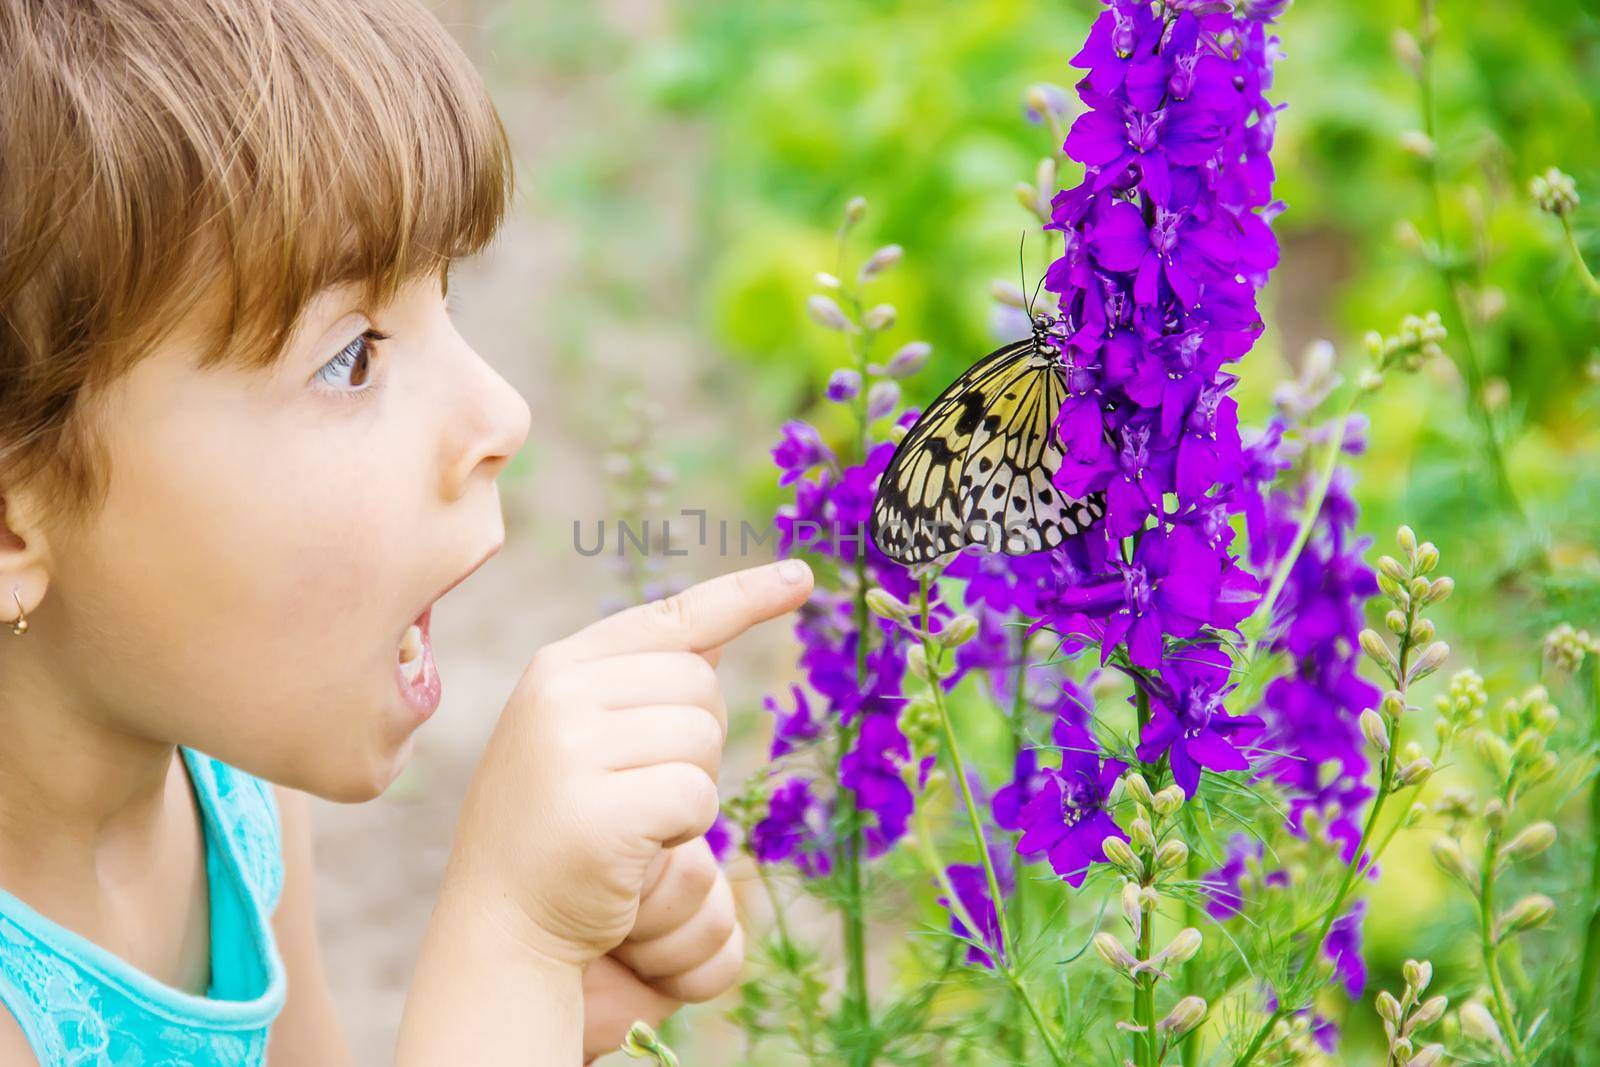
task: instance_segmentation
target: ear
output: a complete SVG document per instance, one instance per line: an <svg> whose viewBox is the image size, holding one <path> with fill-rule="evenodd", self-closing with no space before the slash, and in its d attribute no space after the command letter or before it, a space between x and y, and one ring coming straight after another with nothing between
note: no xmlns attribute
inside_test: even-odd
<svg viewBox="0 0 1600 1067"><path fill-rule="evenodd" d="M50 577L45 535L32 518L38 511L27 493L15 489L0 495L0 622L14 623L19 617L19 611L29 614L43 601Z"/></svg>

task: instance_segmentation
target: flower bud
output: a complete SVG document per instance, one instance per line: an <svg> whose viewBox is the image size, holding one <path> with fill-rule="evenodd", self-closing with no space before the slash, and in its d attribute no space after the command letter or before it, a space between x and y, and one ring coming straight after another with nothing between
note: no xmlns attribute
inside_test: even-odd
<svg viewBox="0 0 1600 1067"><path fill-rule="evenodd" d="M847 402L857 397L862 386L862 377L859 371L849 368L839 368L832 373L827 384L825 394L828 400L837 403Z"/></svg>
<svg viewBox="0 0 1600 1067"><path fill-rule="evenodd" d="M1144 872L1143 864L1134 853L1128 843L1119 837L1107 837L1102 844L1103 853L1110 862L1136 879L1142 879Z"/></svg>
<svg viewBox="0 0 1600 1067"><path fill-rule="evenodd" d="M1419 575L1425 575L1435 569L1439 561L1439 552L1436 546L1431 542L1425 542L1419 546L1416 554L1415 573Z"/></svg>
<svg viewBox="0 0 1600 1067"><path fill-rule="evenodd" d="M1408 1030L1415 1031L1431 1025L1442 1018L1448 1006L1448 997L1439 995L1424 1001L1408 1021Z"/></svg>
<svg viewBox="0 0 1600 1067"><path fill-rule="evenodd" d="M1207 1002L1199 996L1190 995L1181 999L1166 1016L1156 1025L1159 1031L1173 1038L1179 1038L1193 1029L1204 1019L1207 1009Z"/></svg>
<svg viewBox="0 0 1600 1067"><path fill-rule="evenodd" d="M1390 718L1398 719L1405 709L1403 697L1399 690L1387 690L1382 699L1382 712Z"/></svg>
<svg viewBox="0 0 1600 1067"><path fill-rule="evenodd" d="M902 257L903 249L897 244L890 244L876 250L862 266L858 276L862 282L868 280L899 262Z"/></svg>
<svg viewBox="0 0 1600 1067"><path fill-rule="evenodd" d="M1408 623L1405 614L1396 609L1391 609L1386 613L1384 621L1386 629L1391 633L1398 636L1407 633Z"/></svg>
<svg viewBox="0 0 1600 1067"><path fill-rule="evenodd" d="M1379 558L1377 565L1380 573L1398 582L1405 582L1409 580L1410 576L1400 562L1392 556L1384 555Z"/></svg>
<svg viewBox="0 0 1600 1067"><path fill-rule="evenodd" d="M1188 846L1181 840L1173 838L1163 843L1157 851L1155 857L1155 863L1158 870L1171 870L1183 867L1187 861L1189 854Z"/></svg>
<svg viewBox="0 0 1600 1067"><path fill-rule="evenodd" d="M1133 843L1142 851L1153 851L1156 846L1152 828L1148 820L1141 816L1133 819L1129 827L1129 834Z"/></svg>
<svg viewBox="0 0 1600 1067"><path fill-rule="evenodd" d="M868 589L865 595L866 605L871 612L880 617L903 623L908 622L910 617L910 608L891 593L881 587L873 587Z"/></svg>
<svg viewBox="0 0 1600 1067"><path fill-rule="evenodd" d="M1513 934L1539 927L1549 922L1555 913L1555 905L1552 899L1542 894L1532 894L1517 902L1499 918L1497 926L1497 937L1502 939Z"/></svg>
<svg viewBox="0 0 1600 1067"><path fill-rule="evenodd" d="M1147 781L1137 770L1131 770L1121 778L1127 796L1147 807L1154 807L1154 798Z"/></svg>
<svg viewBox="0 0 1600 1067"><path fill-rule="evenodd" d="M1125 881L1120 894L1120 901L1123 914L1131 929L1133 938L1141 937L1143 915L1142 911L1143 895L1141 887L1135 882Z"/></svg>
<svg viewBox="0 0 1600 1067"><path fill-rule="evenodd" d="M1042 219L1048 217L1048 213L1036 187L1030 183L1019 181L1014 184L1014 194L1017 201L1025 210Z"/></svg>
<svg viewBox="0 0 1600 1067"><path fill-rule="evenodd" d="M1504 1044L1500 1031L1491 1014L1481 1002L1471 1001L1461 1007L1458 1013L1462 1034L1470 1040L1500 1047Z"/></svg>
<svg viewBox="0 0 1600 1067"><path fill-rule="evenodd" d="M991 282L990 292L991 298L1000 304L1022 310L1027 310L1027 296L1018 286L1010 282L998 279Z"/></svg>
<svg viewBox="0 0 1600 1067"><path fill-rule="evenodd" d="M1408 988L1418 995L1425 991L1431 982L1433 969L1430 961L1422 960L1408 959L1403 966L1402 972Z"/></svg>
<svg viewBox="0 0 1600 1067"><path fill-rule="evenodd" d="M881 303L869 309L863 314L862 323L865 328L871 331L882 331L893 325L896 320L896 310L891 304Z"/></svg>
<svg viewBox="0 0 1600 1067"><path fill-rule="evenodd" d="M1524 785L1528 787L1534 786L1544 781L1554 775L1560 767L1560 760L1554 752L1545 752L1525 773Z"/></svg>
<svg viewBox="0 0 1600 1067"><path fill-rule="evenodd" d="M1454 584L1453 580L1447 576L1442 576L1430 582L1428 597L1424 603L1429 604L1435 604L1443 601L1453 592Z"/></svg>
<svg viewBox="0 0 1600 1067"><path fill-rule="evenodd" d="M867 417L869 421L874 421L887 415L898 405L901 393L898 384L893 381L879 381L870 388L867 399Z"/></svg>
<svg viewBox="0 0 1600 1067"><path fill-rule="evenodd" d="M1414 646L1423 646L1432 641L1435 635L1435 627L1432 621L1421 617L1412 626L1409 632L1409 641Z"/></svg>
<svg viewBox="0 0 1600 1067"><path fill-rule="evenodd" d="M1394 1038L1390 1045L1391 1054L1394 1061L1401 1063L1409 1064L1413 1049L1410 1039L1402 1036Z"/></svg>
<svg viewBox="0 0 1600 1067"><path fill-rule="evenodd" d="M1422 130L1403 130L1399 137L1399 142L1402 149L1417 158L1424 160L1431 159L1434 154L1434 143Z"/></svg>
<svg viewBox="0 0 1600 1067"><path fill-rule="evenodd" d="M1174 785L1169 785L1154 795L1152 806L1156 813L1164 817L1169 817L1177 812L1185 801L1186 797L1181 787Z"/></svg>
<svg viewBox="0 0 1600 1067"><path fill-rule="evenodd" d="M854 328L835 301L826 296L815 294L807 299L807 311L812 319L826 328L842 332L851 332Z"/></svg>
<svg viewBox="0 0 1600 1067"><path fill-rule="evenodd" d="M1426 757L1419 757L1408 762L1399 769L1396 776L1396 788L1402 788L1422 785L1431 777L1435 769L1431 761Z"/></svg>
<svg viewBox="0 0 1600 1067"><path fill-rule="evenodd" d="M1491 798L1485 805L1483 811L1483 818L1490 828L1497 831L1503 829L1506 821L1507 811L1505 803L1497 798Z"/></svg>
<svg viewBox="0 0 1600 1067"><path fill-rule="evenodd" d="M1359 642L1362 649L1375 663L1392 673L1395 668L1395 662L1392 652L1382 638L1376 631L1369 629L1363 629L1359 635Z"/></svg>
<svg viewBox="0 0 1600 1067"><path fill-rule="evenodd" d="M1397 530L1396 536L1399 546L1409 554L1414 553L1418 546L1415 533L1409 525L1401 525Z"/></svg>
<svg viewBox="0 0 1600 1067"><path fill-rule="evenodd" d="M1379 753L1385 753L1389 751L1390 743L1387 730L1382 717L1375 711L1369 708L1363 711L1359 719L1360 730L1368 743Z"/></svg>
<svg viewBox="0 0 1600 1067"><path fill-rule="evenodd" d="M1481 759L1502 779L1509 775L1512 761L1510 749L1505 740L1487 729L1477 731L1473 741L1475 750Z"/></svg>
<svg viewBox="0 0 1600 1067"><path fill-rule="evenodd" d="M1202 935L1197 928L1187 927L1180 931L1159 955L1162 960L1174 964L1181 964L1193 958L1198 952L1202 944Z"/></svg>
<svg viewBox="0 0 1600 1067"><path fill-rule="evenodd" d="M1103 931L1096 934L1092 940L1096 953L1112 967L1126 973L1131 971L1140 962L1122 944L1116 937L1108 932Z"/></svg>
<svg viewBox="0 0 1600 1067"><path fill-rule="evenodd" d="M1443 1062L1446 1050L1445 1044L1433 1043L1420 1050L1406 1063L1405 1067L1436 1067Z"/></svg>
<svg viewBox="0 0 1600 1067"><path fill-rule="evenodd" d="M903 379L911 376L920 371L927 362L931 354L931 346L927 342L913 341L902 346L891 358L886 369L888 376L897 379Z"/></svg>
<svg viewBox="0 0 1600 1067"><path fill-rule="evenodd" d="M1407 676L1408 684L1426 677L1437 670L1445 661L1450 651L1448 644L1441 641L1436 641L1426 647L1422 654L1409 668Z"/></svg>
<svg viewBox="0 0 1600 1067"><path fill-rule="evenodd" d="M1544 754L1546 746L1545 736L1535 728L1530 727L1519 734L1513 751L1514 761L1519 764L1530 765L1535 762Z"/></svg>
<svg viewBox="0 0 1600 1067"><path fill-rule="evenodd" d="M1470 865L1458 841L1449 837L1442 837L1434 841L1431 850L1434 861L1446 873L1470 882L1472 878Z"/></svg>
<svg viewBox="0 0 1600 1067"><path fill-rule="evenodd" d="M1533 178L1530 183L1530 192L1536 204L1540 210L1558 217L1569 215L1578 207L1579 199L1574 180L1556 167L1550 167L1544 173Z"/></svg>
<svg viewBox="0 0 1600 1067"><path fill-rule="evenodd" d="M818 271L815 275L815 280L818 285L824 288L833 289L838 289L841 284L839 279L830 273Z"/></svg>
<svg viewBox="0 0 1600 1067"><path fill-rule="evenodd" d="M921 644L913 644L906 651L907 668L913 676L923 681L928 681L929 674L925 651Z"/></svg>
<svg viewBox="0 0 1600 1067"><path fill-rule="evenodd" d="M1426 577L1416 576L1405 583L1408 594L1412 599L1422 603L1426 603L1426 598L1432 585Z"/></svg>
<svg viewBox="0 0 1600 1067"><path fill-rule="evenodd" d="M865 215L867 208L867 202L864 197L856 196L847 202L845 210L845 221L847 226L859 222Z"/></svg>
<svg viewBox="0 0 1600 1067"><path fill-rule="evenodd" d="M1397 999L1386 989L1378 993L1375 999L1375 1007L1380 1017L1396 1026L1400 1023L1402 1012L1401 1006Z"/></svg>
<svg viewBox="0 0 1600 1067"><path fill-rule="evenodd" d="M973 615L962 613L951 620L935 638L941 646L952 649L964 644L977 634L979 627L978 621Z"/></svg>

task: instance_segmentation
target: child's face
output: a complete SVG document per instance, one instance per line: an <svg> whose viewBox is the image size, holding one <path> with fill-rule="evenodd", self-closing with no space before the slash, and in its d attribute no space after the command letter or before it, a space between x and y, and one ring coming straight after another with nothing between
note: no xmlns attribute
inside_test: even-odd
<svg viewBox="0 0 1600 1067"><path fill-rule="evenodd" d="M526 439L530 415L527 403L456 333L443 303L438 277L407 284L390 305L362 313L355 289L327 290L312 303L279 362L268 371L198 370L195 335L175 336L112 386L104 400L104 429L111 469L106 507L83 536L49 546L47 601L54 598L58 643L45 650L54 700L107 726L157 740L191 745L250 772L334 799L365 800L384 789L408 758L412 733L427 715L403 695L396 667L401 636L438 594L499 548L505 538L495 477ZM360 339L371 329L391 335L366 347Z"/></svg>

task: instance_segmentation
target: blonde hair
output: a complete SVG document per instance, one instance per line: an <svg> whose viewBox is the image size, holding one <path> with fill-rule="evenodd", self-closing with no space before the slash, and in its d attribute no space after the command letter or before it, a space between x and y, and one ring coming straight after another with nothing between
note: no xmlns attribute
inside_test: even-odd
<svg viewBox="0 0 1600 1067"><path fill-rule="evenodd" d="M380 305L406 280L446 270L450 261L486 246L501 223L514 181L505 131L476 72L443 26L414 0L7 0L0 4L0 381L0 485L7 489L45 478L52 517L80 523L102 501L109 470L86 401L134 364L204 300L217 302L199 366L267 367L275 360L308 299L330 284L361 284L366 301Z"/></svg>

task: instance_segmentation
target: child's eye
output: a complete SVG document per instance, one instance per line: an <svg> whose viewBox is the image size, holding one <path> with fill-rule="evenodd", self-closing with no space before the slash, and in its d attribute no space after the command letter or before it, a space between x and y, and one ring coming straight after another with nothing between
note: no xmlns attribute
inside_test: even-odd
<svg viewBox="0 0 1600 1067"><path fill-rule="evenodd" d="M370 368L374 342L387 339L390 335L369 329L354 339L317 371L315 377L319 380L332 385L344 380L352 388L339 388L334 391L348 396L372 391L375 387L370 384Z"/></svg>

